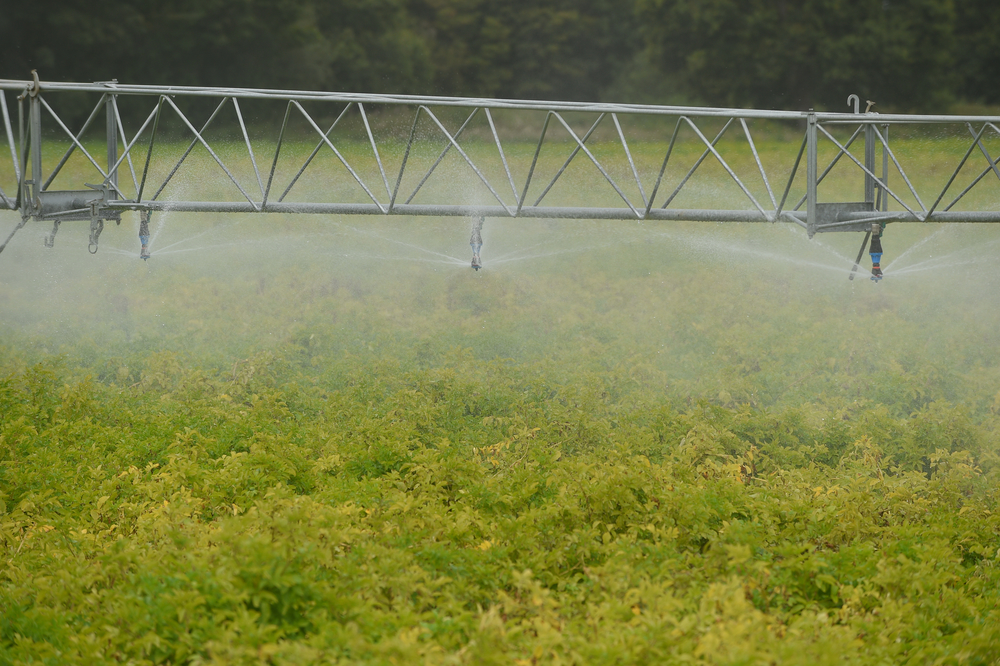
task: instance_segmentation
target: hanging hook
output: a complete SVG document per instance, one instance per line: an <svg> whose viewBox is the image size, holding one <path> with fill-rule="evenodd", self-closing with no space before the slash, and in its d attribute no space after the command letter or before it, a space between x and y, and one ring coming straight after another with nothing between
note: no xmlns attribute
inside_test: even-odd
<svg viewBox="0 0 1000 666"><path fill-rule="evenodd" d="M28 90L30 97L34 98L39 94L40 90L40 83L39 76L36 69L34 69L31 71L33 78L33 83L32 87Z"/></svg>
<svg viewBox="0 0 1000 666"><path fill-rule="evenodd" d="M850 108L853 99L854 113L856 114L860 114L860 100L859 96L855 94L850 94L847 100L847 104Z"/></svg>
<svg viewBox="0 0 1000 666"><path fill-rule="evenodd" d="M50 248L54 247L54 240L60 226L60 220L56 219L53 224L53 227L50 233L45 236L44 241L44 245L46 248Z"/></svg>
<svg viewBox="0 0 1000 666"><path fill-rule="evenodd" d="M33 69L31 71L33 79L25 88L24 92L18 96L18 100L21 101L29 97L33 99L40 93L40 82L37 70Z"/></svg>

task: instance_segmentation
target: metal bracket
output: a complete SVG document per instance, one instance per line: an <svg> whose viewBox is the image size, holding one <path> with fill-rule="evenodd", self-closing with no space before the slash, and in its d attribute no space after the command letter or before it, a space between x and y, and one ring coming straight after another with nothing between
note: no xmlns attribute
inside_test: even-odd
<svg viewBox="0 0 1000 666"><path fill-rule="evenodd" d="M36 219L65 221L72 220L87 220L95 217L120 222L121 216L121 210L105 207L112 198L110 189L106 186L102 186L85 183L89 190L67 190L45 191L39 192L37 207L33 215ZM94 210L95 203L97 207L96 214Z"/></svg>
<svg viewBox="0 0 1000 666"><path fill-rule="evenodd" d="M840 203L816 203L817 218L815 228L815 233L832 232L851 232L856 231L863 232L871 229L873 223L869 220L853 220L849 218L852 213L870 213L874 211L874 204L870 202L844 202Z"/></svg>

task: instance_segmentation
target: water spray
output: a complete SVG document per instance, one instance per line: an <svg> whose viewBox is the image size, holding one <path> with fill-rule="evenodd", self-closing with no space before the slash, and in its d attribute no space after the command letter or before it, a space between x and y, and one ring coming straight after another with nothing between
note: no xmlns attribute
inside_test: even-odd
<svg viewBox="0 0 1000 666"><path fill-rule="evenodd" d="M480 255L481 248L483 244L481 233L484 222L484 218L480 217L473 223L470 243L473 253L471 265L477 272L482 266Z"/></svg>
<svg viewBox="0 0 1000 666"><path fill-rule="evenodd" d="M150 238L149 229L149 221L152 213L148 210L140 210L140 216L139 237L141 244L140 258L147 261L150 256L149 247L148 247Z"/></svg>

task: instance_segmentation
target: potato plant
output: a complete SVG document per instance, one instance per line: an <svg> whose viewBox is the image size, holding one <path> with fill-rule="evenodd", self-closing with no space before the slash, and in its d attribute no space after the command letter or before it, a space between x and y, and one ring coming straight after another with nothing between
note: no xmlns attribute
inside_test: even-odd
<svg viewBox="0 0 1000 666"><path fill-rule="evenodd" d="M995 270L988 261L960 265L948 256L988 259L992 230L891 229L897 253L929 236L945 269L848 282L839 240L807 240L781 227L560 222L487 224L483 271L428 260L434 252L466 261L467 222L279 220L279 230L254 221L169 218L147 264L126 243L93 259L72 245L72 229L49 255L37 247L3 258L0 360L0 664L130 663L135 664L489 664L992 664L1000 660L1000 521L997 504L1000 395ZM187 255L156 250L208 230Z"/></svg>

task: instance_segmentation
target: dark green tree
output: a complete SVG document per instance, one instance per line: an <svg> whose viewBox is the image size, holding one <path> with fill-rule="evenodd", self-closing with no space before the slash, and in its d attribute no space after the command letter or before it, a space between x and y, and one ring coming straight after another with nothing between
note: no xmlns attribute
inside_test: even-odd
<svg viewBox="0 0 1000 666"><path fill-rule="evenodd" d="M1000 103L1000 88L997 84L1000 77L1000 13L996 4L990 0L964 0L956 4L956 32L961 38L956 40L956 58L955 77L959 83L958 92L961 97L969 101L993 104Z"/></svg>
<svg viewBox="0 0 1000 666"><path fill-rule="evenodd" d="M621 74L640 45L636 39L636 19L630 2L617 3L612 0L410 0L410 11L421 23L433 51L435 90L443 94L594 100Z"/></svg>
<svg viewBox="0 0 1000 666"><path fill-rule="evenodd" d="M130 83L320 89L418 91L430 81L426 50L421 40L409 29L409 19L401 0L150 0L131 2L91 3L80 0L36 0L30 3L13 3L0 14L0 74L6 78L29 78L31 69L38 69L45 79L89 81L114 78Z"/></svg>
<svg viewBox="0 0 1000 666"><path fill-rule="evenodd" d="M878 102L878 110L943 110L955 98L992 103L1000 101L993 79L1000 70L1000 19L989 0L741 0L219 0L118 0L98 4L75 0L38 0L9 3L0 13L0 77L24 79L36 67L44 79L86 81L116 78L123 82L186 85L214 85L586 100L614 97L624 101L637 85L645 87L642 101L678 96L712 105L842 109L850 92Z"/></svg>
<svg viewBox="0 0 1000 666"><path fill-rule="evenodd" d="M953 46L955 15L951 0L806 0L800 3L776 0L636 0L647 43L659 65L680 78L688 88L706 103L735 106L841 109L850 92L875 100L884 108L909 109L940 109L941 103L949 100L955 88Z"/></svg>

